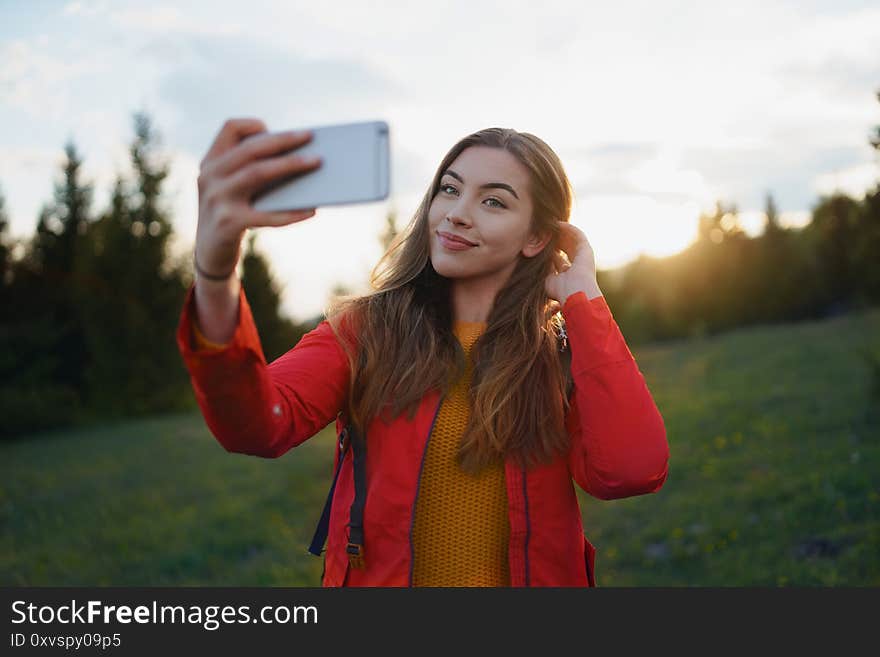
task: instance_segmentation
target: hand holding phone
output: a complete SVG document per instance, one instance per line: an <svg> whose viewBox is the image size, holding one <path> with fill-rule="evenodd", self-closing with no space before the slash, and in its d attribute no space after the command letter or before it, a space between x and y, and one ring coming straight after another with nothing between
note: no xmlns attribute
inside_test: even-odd
<svg viewBox="0 0 880 657"><path fill-rule="evenodd" d="M241 242L247 229L260 226L281 226L303 220L315 214L315 207L310 207L293 211L259 211L251 205L253 196L281 177L304 174L321 166L320 158L309 160L298 150L313 138L309 131L268 133L265 124L259 119L243 118L226 120L200 165L200 173L198 178L199 212L196 236L195 259L200 269L216 278L233 273L240 254Z"/></svg>

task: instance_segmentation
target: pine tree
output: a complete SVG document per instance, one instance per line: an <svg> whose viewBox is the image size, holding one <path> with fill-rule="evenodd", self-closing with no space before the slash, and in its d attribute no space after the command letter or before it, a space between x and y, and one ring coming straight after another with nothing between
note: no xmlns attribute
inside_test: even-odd
<svg viewBox="0 0 880 657"><path fill-rule="evenodd" d="M10 241L8 237L9 222L5 207L6 200L1 187L0 188L0 322L6 319L10 310L9 306L8 291L11 284L11 248Z"/></svg>
<svg viewBox="0 0 880 657"><path fill-rule="evenodd" d="M271 362L291 349L302 338L303 330L291 320L281 315L281 290L275 281L267 259L255 249L256 233L251 233L247 238L245 252L242 259L242 285L254 318L266 360Z"/></svg>
<svg viewBox="0 0 880 657"><path fill-rule="evenodd" d="M698 220L698 242L720 244L726 239L742 236L743 232L738 219L738 211L735 204L726 204L717 200L713 214L701 214Z"/></svg>
<svg viewBox="0 0 880 657"><path fill-rule="evenodd" d="M63 179L55 184L53 201L43 205L39 215L35 235L26 242L24 256L9 262L9 269L4 275L4 309L0 331L0 340L4 346L0 367L0 436L13 436L31 431L69 425L79 418L85 393L85 371L90 358L81 308L75 303L81 283L77 271L83 253L84 235L88 229L92 187L81 182L81 159L72 140L65 145L66 160L63 166Z"/></svg>
<svg viewBox="0 0 880 657"><path fill-rule="evenodd" d="M396 212L394 209L386 215L386 229L379 238L383 248L383 252L387 251L399 231L396 225Z"/></svg>
<svg viewBox="0 0 880 657"><path fill-rule="evenodd" d="M874 149L880 151L880 124L874 128L874 134L870 139L870 143ZM876 93L878 101L880 101L880 89Z"/></svg>
<svg viewBox="0 0 880 657"><path fill-rule="evenodd" d="M768 192L766 196L765 216L766 218L762 236L773 238L785 230L780 226L778 212L772 194Z"/></svg>
<svg viewBox="0 0 880 657"><path fill-rule="evenodd" d="M835 193L829 197L822 198L813 210L808 232L812 239L819 266L819 284L823 289L820 295L820 300L825 306L825 314L833 315L848 310L851 302L857 294L857 285L855 261L856 248L858 244L858 223L859 205L856 201L841 193Z"/></svg>
<svg viewBox="0 0 880 657"><path fill-rule="evenodd" d="M875 184L873 189L868 191L860 205L858 237L853 255L856 270L855 277L860 288L859 297L861 302L867 305L880 303L880 259L878 255L880 251L880 179ZM878 161L880 161L880 124L874 128L874 135L869 141L875 150ZM880 102L880 90L876 97Z"/></svg>
<svg viewBox="0 0 880 657"><path fill-rule="evenodd" d="M85 234L89 228L93 187L81 181L81 169L83 161L73 141L69 139L64 149L66 158L63 167L63 179L55 185L53 202L42 207L32 248L35 262L38 266L43 289L39 299L40 309L33 309L49 322L56 335L51 348L58 357L57 369L51 377L55 382L73 388L81 396L84 392L84 375L89 358L81 311L76 302L80 281L77 275L77 262L83 250Z"/></svg>
<svg viewBox="0 0 880 657"><path fill-rule="evenodd" d="M124 413L126 396L124 388L131 377L128 355L136 347L131 343L128 318L137 312L138 297L130 293L127 276L129 268L135 257L135 238L131 230L130 193L127 183L118 173L111 194L110 205L89 230L90 255L82 260L81 277L90 283L78 300L85 313L86 332L93 359L87 372L88 405L100 414Z"/></svg>
<svg viewBox="0 0 880 657"><path fill-rule="evenodd" d="M181 363L175 342L175 331L185 292L183 270L178 266L169 266L167 247L172 228L167 212L162 206L162 185L169 172L169 166L157 158L158 137L147 114L134 114L135 137L129 151L135 180L130 184L117 176L109 208L94 228L91 241L92 255L85 277L92 282L89 295L81 301L90 309L89 335L96 352L94 364L89 373L91 403L105 413L133 414L181 407L185 399L186 372Z"/></svg>
<svg viewBox="0 0 880 657"><path fill-rule="evenodd" d="M66 159L63 168L63 180L55 184L53 203L44 207L39 220L35 248L39 255L44 273L50 278L68 279L73 272L77 249L82 235L87 231L93 191L92 186L80 182L82 161L73 141L69 140L65 146Z"/></svg>

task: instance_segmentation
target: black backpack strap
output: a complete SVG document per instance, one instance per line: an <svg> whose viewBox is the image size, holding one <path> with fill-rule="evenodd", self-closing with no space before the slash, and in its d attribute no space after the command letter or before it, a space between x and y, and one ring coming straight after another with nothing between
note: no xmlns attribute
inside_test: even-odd
<svg viewBox="0 0 880 657"><path fill-rule="evenodd" d="M350 510L349 539L346 549L351 567L362 569L365 567L364 554L363 514L366 496L366 452L365 441L356 430L352 424L348 424L339 435L339 460L325 505L311 544L308 551L315 556L322 556L329 529L329 522L333 496L346 451L351 446L353 457L353 463L355 494Z"/></svg>
<svg viewBox="0 0 880 657"><path fill-rule="evenodd" d="M316 556L321 556L323 552L328 533L331 505L339 473L341 469L345 454L351 441L345 441L350 431L347 425L340 434L338 443L339 451L339 457L337 466L329 493L320 519L310 546L307 551Z"/></svg>
<svg viewBox="0 0 880 657"><path fill-rule="evenodd" d="M365 441L352 425L350 429L351 442L353 453L353 462L355 495L350 509L349 540L346 550L348 554L351 567L361 569L365 568L364 557L364 545L363 514L366 496L366 448Z"/></svg>

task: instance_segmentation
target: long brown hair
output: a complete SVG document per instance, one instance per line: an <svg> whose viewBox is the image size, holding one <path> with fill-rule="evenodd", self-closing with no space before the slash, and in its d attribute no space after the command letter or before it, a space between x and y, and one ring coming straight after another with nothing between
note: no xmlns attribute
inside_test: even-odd
<svg viewBox="0 0 880 657"><path fill-rule="evenodd" d="M555 331L562 318L557 304L546 294L544 280L555 270L552 256L556 251L560 233L558 221L568 221L574 194L560 159L546 143L534 135L503 128L488 128L468 135L453 146L440 163L429 188L407 226L401 230L370 273L371 292L360 296L339 297L331 302L325 313L348 357L352 374L349 385L348 417L362 432L376 416L388 422L406 410L411 420L425 392L436 387L445 395L464 370L464 351L452 331L451 280L436 273L430 259L429 209L443 173L465 148L478 145L506 149L528 169L533 210L531 229L541 235L552 235L542 252L530 258L521 255L508 281L498 293L487 319L487 326L471 349L473 368L470 390L470 416L456 456L464 471L475 473L496 459L511 457L523 467L546 461L566 451L570 442L563 421L568 408Z"/></svg>

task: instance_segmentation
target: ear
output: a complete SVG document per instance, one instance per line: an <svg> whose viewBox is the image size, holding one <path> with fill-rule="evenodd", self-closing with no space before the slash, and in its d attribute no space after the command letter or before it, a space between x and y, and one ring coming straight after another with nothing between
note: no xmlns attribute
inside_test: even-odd
<svg viewBox="0 0 880 657"><path fill-rule="evenodd" d="M552 238L552 234L548 231L546 234L531 233L521 251L524 256L530 258L540 253Z"/></svg>

